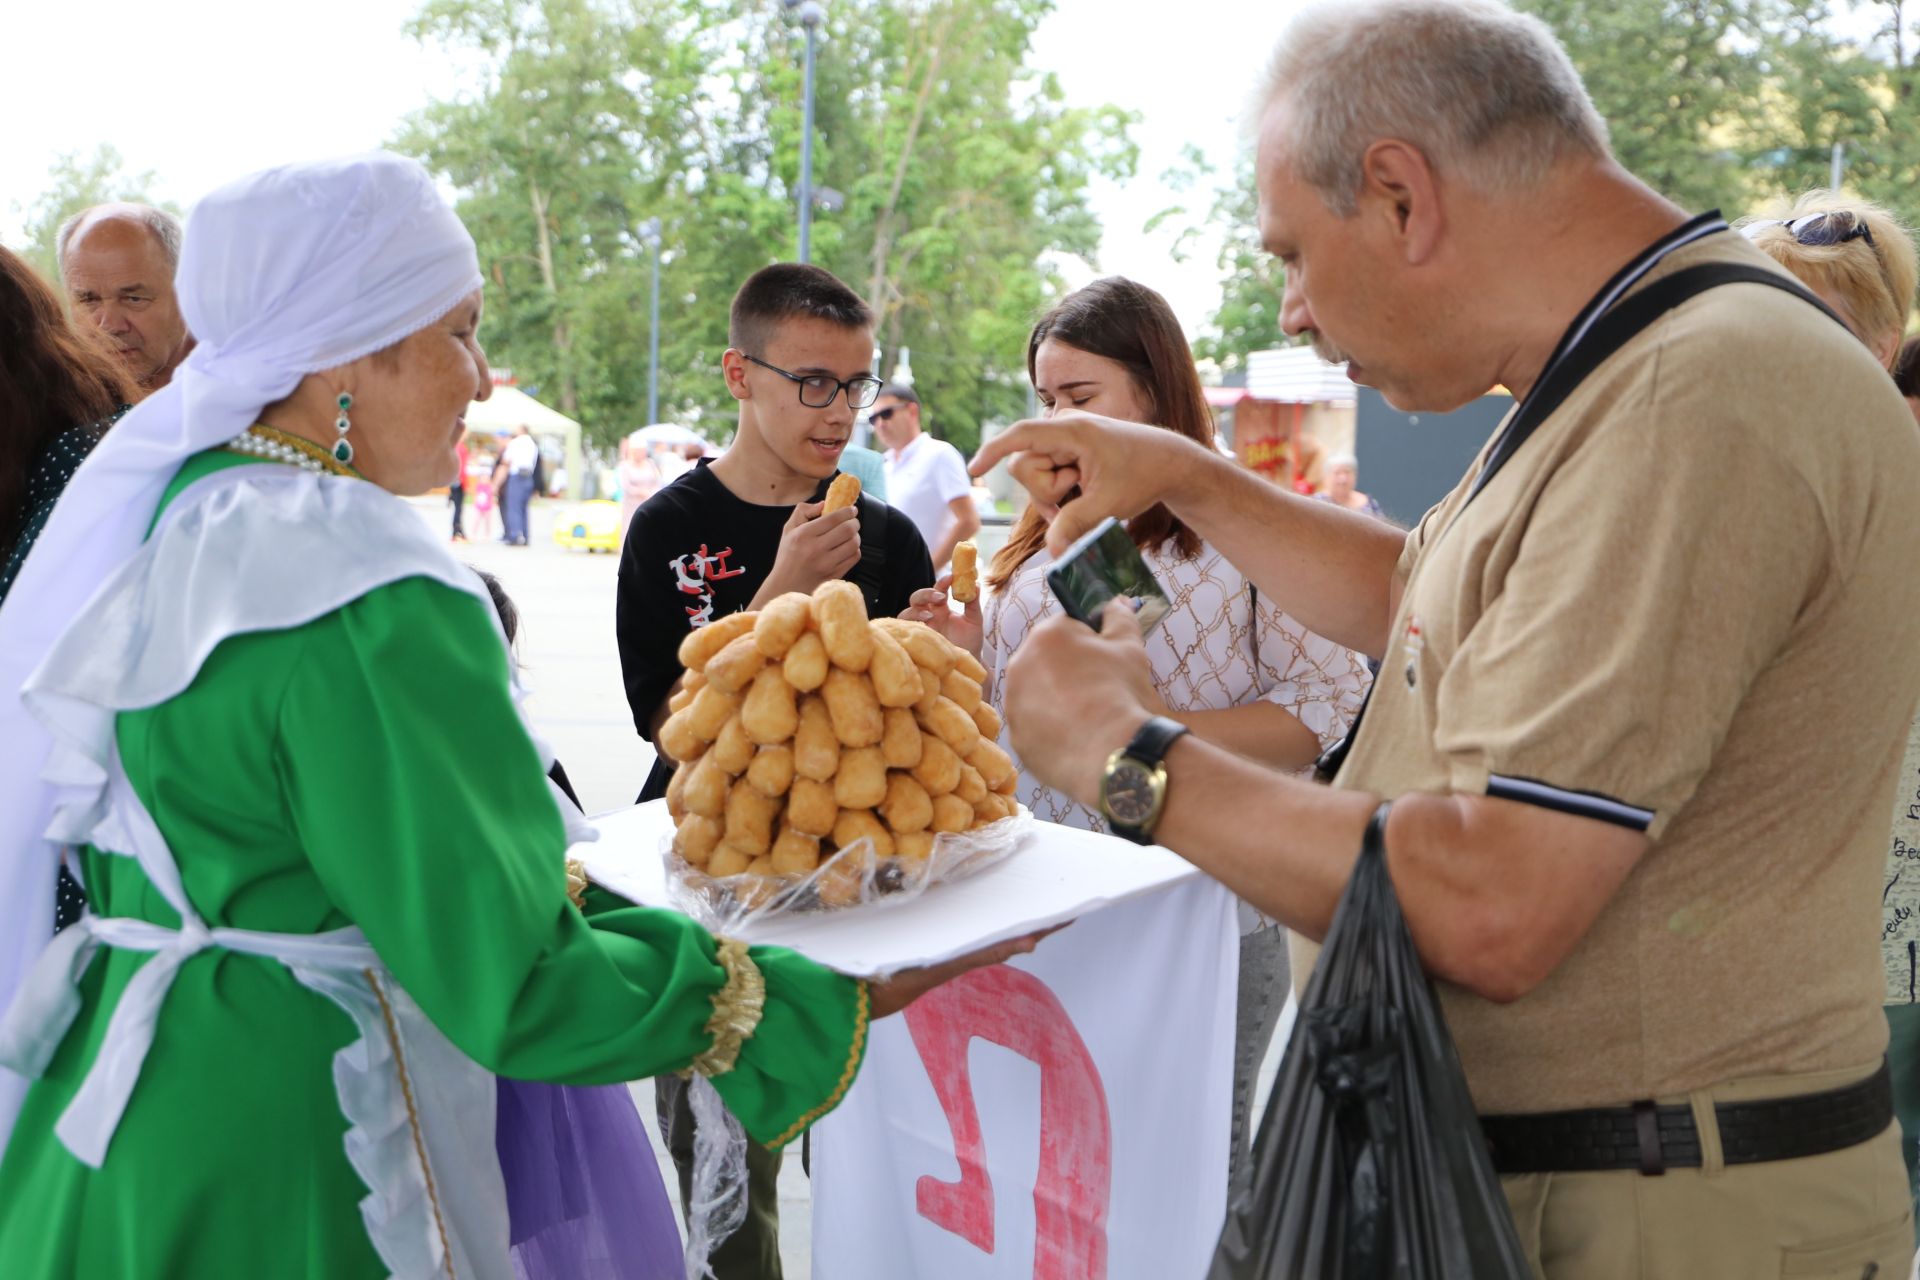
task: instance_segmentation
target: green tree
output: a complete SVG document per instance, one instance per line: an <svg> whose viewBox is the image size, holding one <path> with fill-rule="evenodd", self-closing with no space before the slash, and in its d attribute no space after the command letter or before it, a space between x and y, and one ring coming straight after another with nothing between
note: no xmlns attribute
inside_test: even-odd
<svg viewBox="0 0 1920 1280"><path fill-rule="evenodd" d="M1732 218L1830 181L1834 145L1842 147L1847 187L1890 208L1914 228L1920 221L1920 0L1864 0L1858 7L1878 30L1864 46L1837 31L1833 7L1821 0L1515 0L1516 6L1542 17L1565 45L1610 131L1614 152L1626 167L1668 197L1693 210L1719 207ZM1282 274L1258 247L1251 175L1243 162L1231 183L1216 191L1204 223L1221 233L1222 303L1194 348L1231 371L1249 351L1285 344L1276 321ZM1176 177L1188 187L1212 175L1202 156L1192 151ZM1164 212L1160 219L1193 217L1183 205Z"/></svg>
<svg viewBox="0 0 1920 1280"><path fill-rule="evenodd" d="M416 37L482 54L487 67L483 89L472 97L433 106L410 121L397 143L451 179L462 192L459 211L475 237L489 282L487 336L497 362L512 368L519 381L607 440L638 425L631 413L645 402L646 257L636 231L641 221L673 204L673 185L698 124L692 114L701 69L679 36L695 4L605 7L582 0L432 0L409 26Z"/></svg>
<svg viewBox="0 0 1920 1280"><path fill-rule="evenodd" d="M1616 154L1628 169L1685 208L1740 210L1749 198L1747 128L1760 112L1764 79L1762 45L1775 14L1774 0L1516 0L1516 7L1534 13L1553 28L1577 66L1600 113L1608 121Z"/></svg>
<svg viewBox="0 0 1920 1280"><path fill-rule="evenodd" d="M1162 182L1186 199L1163 210L1147 222L1148 232L1167 226L1176 230L1174 260L1186 262L1206 229L1218 235L1220 242L1215 261L1221 275L1220 302L1191 343L1196 360L1210 361L1227 374L1244 370L1248 354L1295 344L1279 327L1285 270L1262 246L1258 225L1258 200L1252 159L1243 155L1225 184L1217 182L1217 173L1199 147L1187 146L1178 164L1162 176ZM1195 192L1208 204L1204 214L1195 213Z"/></svg>
<svg viewBox="0 0 1920 1280"><path fill-rule="evenodd" d="M731 403L717 374L732 291L757 267L794 255L802 77L801 33L772 6L752 0L430 0L409 27L418 38L478 55L486 70L478 92L416 115L397 142L455 183L490 280L486 336L494 358L606 442L638 426L646 385L648 253L635 230L648 217L663 223L661 398L663 414L722 437L731 427ZM849 0L836 6L820 47L815 150L815 186L840 192L840 208L817 213L812 257L873 297L888 353L907 346L937 431L970 446L983 419L1017 412L1023 401L1025 328L1060 286L1045 264L1057 253L1091 256L1099 234L1085 197L1094 173L1129 174L1134 156L1121 113L1065 109L1057 84L1024 68L1030 37L1051 0Z"/></svg>
<svg viewBox="0 0 1920 1280"><path fill-rule="evenodd" d="M1566 45L1600 112L1609 121L1614 149L1625 166L1675 201L1696 210L1716 206L1735 217L1769 200L1828 184L1834 144L1843 145L1846 185L1891 207L1913 225L1920 214L1920 128L1915 125L1917 75L1911 50L1916 31L1913 0L1872 0L1861 7L1880 19L1878 35L1863 48L1836 31L1834 7L1821 0L1518 0L1519 6L1543 17Z"/></svg>
<svg viewBox="0 0 1920 1280"><path fill-rule="evenodd" d="M151 172L129 173L121 156L112 146L102 145L90 156L82 158L77 152L59 155L50 173L48 186L31 205L13 205L22 222L26 240L20 254L50 282L58 282L57 234L60 224L69 216L97 204L120 201L154 204L178 215L178 207L153 200L150 194L155 178Z"/></svg>
<svg viewBox="0 0 1920 1280"><path fill-rule="evenodd" d="M860 287L879 315L878 337L889 356L910 347L917 385L935 432L971 449L983 423L1018 415L1026 403L1025 339L1032 322L1062 286L1045 264L1059 254L1094 262L1100 228L1086 200L1094 176L1130 177L1138 155L1127 134L1132 118L1116 109L1067 109L1054 76L1036 75L1025 66L1034 29L1052 7L1051 0L932 0L915 6L880 2L835 6L829 57L823 57L820 129L826 144L819 182L845 193L846 205L819 246L818 260Z"/></svg>

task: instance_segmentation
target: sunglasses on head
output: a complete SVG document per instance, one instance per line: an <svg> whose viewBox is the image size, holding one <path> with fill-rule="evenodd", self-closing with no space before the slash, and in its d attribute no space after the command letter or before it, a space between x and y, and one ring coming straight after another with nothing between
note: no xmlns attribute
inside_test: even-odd
<svg viewBox="0 0 1920 1280"><path fill-rule="evenodd" d="M1799 244L1810 247L1832 247L1860 239L1877 252L1877 245L1867 222L1854 212L1842 210L1811 214L1789 220L1766 220L1750 224L1745 229L1752 239L1752 233L1769 226L1784 226Z"/></svg>

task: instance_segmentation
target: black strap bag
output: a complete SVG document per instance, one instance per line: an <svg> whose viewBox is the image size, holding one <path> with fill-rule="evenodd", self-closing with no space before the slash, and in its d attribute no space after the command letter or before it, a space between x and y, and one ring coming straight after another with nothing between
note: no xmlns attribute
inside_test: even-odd
<svg viewBox="0 0 1920 1280"><path fill-rule="evenodd" d="M1382 839L1388 805L1382 804L1367 829L1359 859L1335 914L1256 1138L1251 1184L1232 1202L1208 1280L1527 1280L1530 1275L1443 1015L1414 947L1388 873Z"/></svg>

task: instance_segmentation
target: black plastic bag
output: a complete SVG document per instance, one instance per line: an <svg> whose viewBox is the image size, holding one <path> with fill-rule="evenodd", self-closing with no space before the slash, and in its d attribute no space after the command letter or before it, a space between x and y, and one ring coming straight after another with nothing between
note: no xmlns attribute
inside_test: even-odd
<svg viewBox="0 0 1920 1280"><path fill-rule="evenodd" d="M1370 822L1357 866L1339 904L1254 1143L1252 1182L1232 1202L1207 1280L1527 1280L1531 1274L1490 1159L1451 1036L1414 947L1388 874L1382 841L1387 805Z"/></svg>

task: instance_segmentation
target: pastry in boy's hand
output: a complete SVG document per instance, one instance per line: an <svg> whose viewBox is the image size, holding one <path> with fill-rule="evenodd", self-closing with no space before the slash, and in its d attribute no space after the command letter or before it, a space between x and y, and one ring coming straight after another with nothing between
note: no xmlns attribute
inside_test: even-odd
<svg viewBox="0 0 1920 1280"><path fill-rule="evenodd" d="M861 492L861 483L857 476L844 472L837 475L829 487L824 502L822 514L830 514L856 504Z"/></svg>

